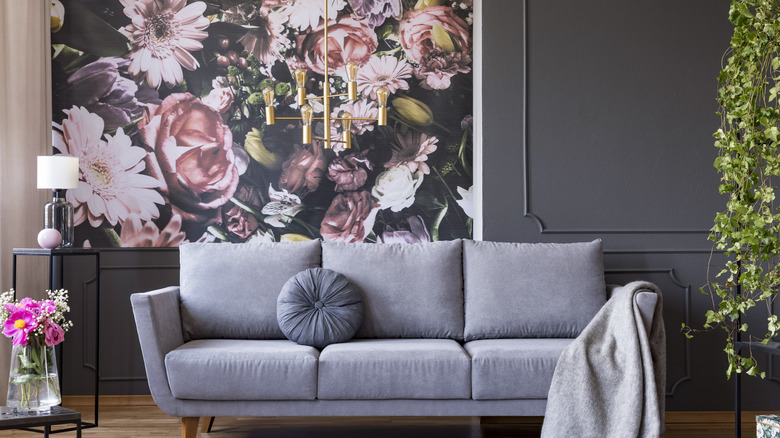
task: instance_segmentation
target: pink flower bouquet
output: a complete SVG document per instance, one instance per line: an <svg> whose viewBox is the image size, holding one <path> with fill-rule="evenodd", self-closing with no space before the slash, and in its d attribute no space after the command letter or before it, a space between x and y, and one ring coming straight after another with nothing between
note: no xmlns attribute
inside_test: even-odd
<svg viewBox="0 0 780 438"><path fill-rule="evenodd" d="M0 295L0 318L3 322L3 334L12 339L13 349L12 353L7 404L12 407L36 411L44 410L60 403L61 399L56 371L56 360L53 347L64 340L64 333L72 326L72 322L65 319L65 314L70 310L67 301L68 297L66 289L47 291L48 299L37 301L30 298L24 298L16 303L14 299L15 292L11 290Z"/></svg>
<svg viewBox="0 0 780 438"><path fill-rule="evenodd" d="M72 326L72 322L65 319L64 314L70 310L67 301L69 293L65 290L46 291L50 299L37 301L27 297L18 302L13 302L13 290L0 295L0 318L3 322L3 333L6 337L11 338L13 346L25 346L31 343L44 343L48 346L54 346L64 341L64 333Z"/></svg>

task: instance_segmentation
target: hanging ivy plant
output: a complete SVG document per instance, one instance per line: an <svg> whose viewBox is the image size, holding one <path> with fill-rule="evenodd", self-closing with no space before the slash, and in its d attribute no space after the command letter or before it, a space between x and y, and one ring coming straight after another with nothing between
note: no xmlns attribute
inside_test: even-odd
<svg viewBox="0 0 780 438"><path fill-rule="evenodd" d="M728 357L727 377L733 372L764 376L758 367L752 353L743 355L734 348L737 333L744 333L751 342L767 343L777 336L780 328L777 315L773 314L771 305L780 290L780 211L775 205L776 187L780 173L780 110L777 105L780 88L780 2L776 0L732 0L728 17L735 27L730 46L724 57L728 59L718 78L720 84L718 98L722 120L721 126L714 135L719 154L714 164L721 177L719 192L728 196L725 211L717 213L709 238L715 242L715 249L725 252L727 260L723 268L703 291L713 296L713 309L706 312L705 329L722 328L727 332L725 351ZM761 336L749 335L758 331L744 323L744 316L759 310L768 314L766 332ZM684 331L690 338L692 330L684 325Z"/></svg>

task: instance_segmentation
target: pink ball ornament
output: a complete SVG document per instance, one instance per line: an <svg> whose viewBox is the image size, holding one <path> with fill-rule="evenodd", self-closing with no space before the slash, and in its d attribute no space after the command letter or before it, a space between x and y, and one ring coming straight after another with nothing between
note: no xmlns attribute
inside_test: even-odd
<svg viewBox="0 0 780 438"><path fill-rule="evenodd" d="M62 237L61 233L57 230L53 228L45 228L39 232L37 238L39 245L43 248L48 249L52 249L58 247L62 242Z"/></svg>

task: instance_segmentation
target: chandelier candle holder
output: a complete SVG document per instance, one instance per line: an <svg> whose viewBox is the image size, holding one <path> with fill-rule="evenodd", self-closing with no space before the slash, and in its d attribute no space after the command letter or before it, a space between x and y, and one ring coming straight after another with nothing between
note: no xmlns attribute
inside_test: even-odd
<svg viewBox="0 0 780 438"><path fill-rule="evenodd" d="M325 149L332 149L332 143L342 143L344 149L351 149L351 130L352 122L356 120L367 121L376 121L379 126L387 126L387 103L389 92L385 87L380 87L377 91L378 118L358 118L347 112L342 112L336 117L331 116L331 98L347 97L352 102L359 98L356 79L359 64L350 60L345 66L347 81L347 93L330 94L329 70L328 27L328 0L324 0L324 36L323 40L324 50L324 68L323 95L317 96L307 96L306 87L307 75L306 70L300 68L296 69L293 75L297 88L297 103L300 107L301 117L275 117L275 93L273 87L267 87L262 91L265 104L266 125L274 125L277 119L282 120L299 120L302 124L302 144L311 144L313 140L323 141ZM312 121L323 120L324 126L325 138L313 137ZM342 136L341 140L331 138L330 128L332 121L340 121L342 128ZM322 100L323 106L323 117L314 117L314 108L306 102L310 100Z"/></svg>

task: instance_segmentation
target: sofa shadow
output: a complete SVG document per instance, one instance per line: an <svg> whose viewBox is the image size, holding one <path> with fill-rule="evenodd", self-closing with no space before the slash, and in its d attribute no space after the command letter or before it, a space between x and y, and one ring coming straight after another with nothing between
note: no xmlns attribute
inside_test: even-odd
<svg viewBox="0 0 780 438"><path fill-rule="evenodd" d="M418 426L420 425L398 426L376 425L378 426L356 426L308 427L287 427L283 429L262 428L241 432L235 437L248 438L400 438L540 438L540 426L528 425L500 426L456 425ZM215 428L215 432L219 431Z"/></svg>

